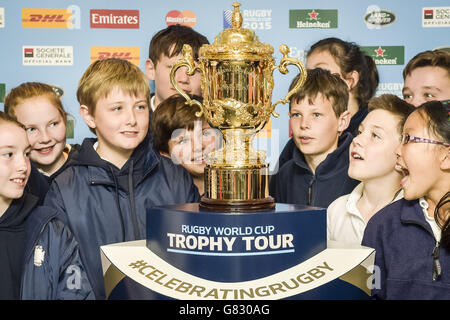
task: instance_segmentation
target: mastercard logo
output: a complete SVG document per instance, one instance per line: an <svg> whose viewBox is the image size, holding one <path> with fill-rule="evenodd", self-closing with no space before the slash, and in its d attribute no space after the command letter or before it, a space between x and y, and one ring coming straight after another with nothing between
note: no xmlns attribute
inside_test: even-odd
<svg viewBox="0 0 450 320"><path fill-rule="evenodd" d="M190 10L179 11L177 10L173 10L169 12L168 12L165 18L166 24L169 26L178 24L190 27L194 27L197 21L197 18L194 12Z"/></svg>

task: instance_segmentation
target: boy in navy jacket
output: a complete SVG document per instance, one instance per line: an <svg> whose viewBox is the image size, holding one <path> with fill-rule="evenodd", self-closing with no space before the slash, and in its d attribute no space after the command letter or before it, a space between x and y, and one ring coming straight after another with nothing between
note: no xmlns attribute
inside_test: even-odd
<svg viewBox="0 0 450 320"><path fill-rule="evenodd" d="M77 92L77 97L80 104L80 113L91 130L97 135L97 139L87 138L83 141L81 148L68 162L66 170L55 179L47 195L45 203L63 212L71 229L80 244L81 257L86 267L88 276L97 299L105 299L105 293L100 254L100 246L113 243L144 239L146 232L146 209L153 206L194 202L199 200L198 190L193 184L192 179L184 168L174 165L171 160L162 157L154 150L147 134L149 121L149 87L144 74L134 65L127 61L115 58L93 62L88 68L80 80Z"/></svg>
<svg viewBox="0 0 450 320"><path fill-rule="evenodd" d="M28 155L31 149L25 130L19 123L0 112L0 284L0 299L37 299L41 300L54 299L89 299L94 297L80 258L77 242L68 228L61 220L56 211L46 207L37 207L38 198L25 191L25 186L30 174L30 161Z"/></svg>
<svg viewBox="0 0 450 320"><path fill-rule="evenodd" d="M348 97L348 88L345 82L338 75L322 69L308 70L307 79L303 87L291 97L289 113L294 140L296 147L293 157L280 168L278 173L271 178L269 189L276 202L310 205L325 208L337 198L352 191L358 182L348 177L349 153L349 147L353 137L350 133L344 131L348 126L351 114L347 111ZM290 87L292 89L297 80L298 75L293 81Z"/></svg>

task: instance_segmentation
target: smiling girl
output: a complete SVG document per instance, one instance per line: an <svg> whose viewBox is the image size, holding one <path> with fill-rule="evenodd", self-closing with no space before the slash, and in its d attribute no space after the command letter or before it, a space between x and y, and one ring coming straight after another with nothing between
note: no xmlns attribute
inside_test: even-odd
<svg viewBox="0 0 450 320"><path fill-rule="evenodd" d="M375 263L380 270L377 275L379 286L371 291L374 297L384 299L450 299L450 205L450 121L448 111L440 101L431 101L423 104L410 114L404 125L400 146L396 150L397 156L396 169L403 175L400 184L404 191L404 198L386 207L375 215L367 225L362 244L376 249Z"/></svg>
<svg viewBox="0 0 450 320"><path fill-rule="evenodd" d="M70 145L66 144L66 136L67 114L64 110L60 99L51 86L43 83L35 82L28 82L20 85L12 90L5 99L5 111L10 116L21 123L25 126L28 138L32 148L30 158L39 171L48 177L50 181L64 169L64 165L72 153L80 147L79 145Z"/></svg>
<svg viewBox="0 0 450 320"><path fill-rule="evenodd" d="M38 199L26 191L25 187L30 173L30 163L29 156L31 148L25 131L22 125L2 112L0 112L0 284L0 300L31 299L93 299L93 294L78 251L78 244L69 229L61 221L58 212L47 207L37 207ZM70 270L76 270L78 278L77 285L71 285L74 271Z"/></svg>

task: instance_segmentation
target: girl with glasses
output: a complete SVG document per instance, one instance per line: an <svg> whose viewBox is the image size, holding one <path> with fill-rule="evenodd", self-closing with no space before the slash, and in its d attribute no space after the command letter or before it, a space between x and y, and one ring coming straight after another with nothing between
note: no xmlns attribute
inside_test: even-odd
<svg viewBox="0 0 450 320"><path fill-rule="evenodd" d="M397 157L396 169L403 175L400 184L404 191L404 198L384 208L370 220L366 228L362 244L376 249L374 281L375 285L371 292L374 297L384 299L450 299L450 131L450 122L447 108L439 101L432 101L423 104L409 115L403 127L402 142L396 151Z"/></svg>

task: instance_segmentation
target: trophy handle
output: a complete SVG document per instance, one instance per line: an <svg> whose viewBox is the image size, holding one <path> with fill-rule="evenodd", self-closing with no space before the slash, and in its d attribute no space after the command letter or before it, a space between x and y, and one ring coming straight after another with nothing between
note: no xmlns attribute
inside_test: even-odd
<svg viewBox="0 0 450 320"><path fill-rule="evenodd" d="M175 73L179 68L183 66L187 67L186 75L193 76L195 72L198 68L204 75L204 70L198 66L196 66L193 58L191 45L185 44L184 43L182 51L184 57L176 62L173 66L170 73L170 81L172 85L186 100L186 104L191 106L195 105L199 106L201 111L195 113L196 117L201 117L203 114L203 105L199 101L190 98L188 94L181 89L178 85L175 79Z"/></svg>
<svg viewBox="0 0 450 320"><path fill-rule="evenodd" d="M283 55L279 66L275 66L274 69L278 68L282 74L286 74L289 72L287 68L288 65L295 65L299 69L300 73L300 77L293 89L288 92L284 99L279 100L272 105L272 112L271 112L274 117L279 117L279 114L274 111L276 106L281 103L284 104L288 103L291 96L299 90L305 82L307 74L306 69L303 64L299 59L294 58L287 56L290 51L289 46L282 44L279 49L282 54Z"/></svg>

